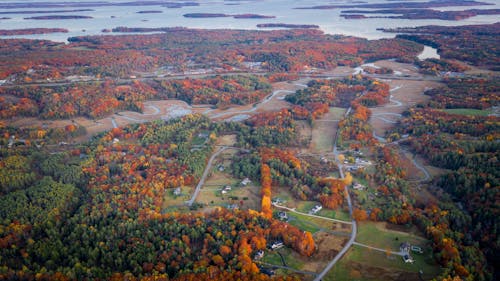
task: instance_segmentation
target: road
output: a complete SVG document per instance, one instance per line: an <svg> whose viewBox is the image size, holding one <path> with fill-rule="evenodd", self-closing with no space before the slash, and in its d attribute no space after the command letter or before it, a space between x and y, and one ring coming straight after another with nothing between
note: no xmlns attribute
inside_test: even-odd
<svg viewBox="0 0 500 281"><path fill-rule="evenodd" d="M284 209L291 212L306 216L318 218L330 221L347 224L352 224L352 222L335 219L326 217L320 216L315 215L301 212L295 210L295 208L290 208L276 204L273 203L273 206L277 208Z"/></svg>
<svg viewBox="0 0 500 281"><path fill-rule="evenodd" d="M203 78L221 75L225 76L244 75L259 75L261 76L267 74L264 72L229 72L225 73L213 73L191 74L174 74L167 76L158 77L157 75L145 75L135 78L124 78L112 77L106 78L112 80L119 84L132 81L165 80L169 80L189 78ZM35 81L30 83L14 84L5 84L0 85L0 88L10 88L24 86L39 86L37 87L44 86L49 87L70 85L79 83L82 84L89 84L106 81L107 79L91 78L89 79L85 79L69 81L68 80L48 81ZM394 75L366 74L365 72L364 76L378 79L395 80L431 81L442 81L443 78L431 76L410 76ZM323 74L299 73L299 78L314 79L320 78L331 79L339 79L344 78L350 74ZM302 87L307 86L307 85L298 83L295 85Z"/></svg>
<svg viewBox="0 0 500 281"><path fill-rule="evenodd" d="M236 111L232 110L228 110L221 113L215 114L208 117L212 118L219 118L227 115L242 114L250 113L254 112L260 107L264 105L268 102L272 100L275 96L281 93L294 93L294 91L286 90L274 90L271 95L262 100L261 102L256 104L253 108L246 110L240 110Z"/></svg>
<svg viewBox="0 0 500 281"><path fill-rule="evenodd" d="M196 199L210 171L212 164L213 160L222 152L228 148L223 146L218 148L218 150L214 153L213 153L208 162L201 178L199 182L196 187L191 199L185 202L188 206L192 206L192 205Z"/></svg>
<svg viewBox="0 0 500 281"><path fill-rule="evenodd" d="M354 244L357 233L357 226L356 222L353 218L353 210L351 198L348 190L348 186L346 184L345 189L345 193L348 205L350 216L352 219L351 223L352 227L350 238L349 240L339 253L335 256L333 260L331 260L323 270L323 271L318 274L314 280L315 281L321 281L325 276L350 248ZM338 159L337 143L338 137L338 130L335 136L333 153L335 158L340 175L342 179L344 178L343 165ZM351 107L349 107L344 116L345 119L351 111Z"/></svg>

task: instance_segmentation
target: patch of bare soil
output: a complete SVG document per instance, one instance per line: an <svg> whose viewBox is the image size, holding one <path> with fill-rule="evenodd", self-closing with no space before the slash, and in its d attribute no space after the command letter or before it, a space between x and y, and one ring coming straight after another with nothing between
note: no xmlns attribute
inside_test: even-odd
<svg viewBox="0 0 500 281"><path fill-rule="evenodd" d="M358 263L360 262L348 261L346 267L350 269L349 276L354 279L359 278L370 280L382 280L405 281L420 281L419 274L415 273L401 271L397 271L378 267L371 266L366 264Z"/></svg>
<svg viewBox="0 0 500 281"><path fill-rule="evenodd" d="M218 137L216 144L218 145L225 146L233 146L236 142L236 134L232 134L230 135L226 135Z"/></svg>
<svg viewBox="0 0 500 281"><path fill-rule="evenodd" d="M332 234L321 231L314 234L314 239L316 244L317 250L304 264L302 270L309 271L318 272L322 270L326 264L336 256L347 242L349 238L336 236ZM297 255L299 259L301 257Z"/></svg>
<svg viewBox="0 0 500 281"><path fill-rule="evenodd" d="M385 132L394 126L400 117L398 116L410 107L429 99L430 98L423 93L428 89L440 87L442 84L437 82L429 81L397 80L382 80L389 85L391 90L391 101L385 105L373 108L371 108L372 116L370 119L370 123L378 136L383 136Z"/></svg>

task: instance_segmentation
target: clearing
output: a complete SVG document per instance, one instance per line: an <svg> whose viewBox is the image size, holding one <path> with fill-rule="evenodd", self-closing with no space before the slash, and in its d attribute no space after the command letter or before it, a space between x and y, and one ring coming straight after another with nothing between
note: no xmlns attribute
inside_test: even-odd
<svg viewBox="0 0 500 281"><path fill-rule="evenodd" d="M353 246L332 270L328 274L323 280L327 281L362 280L377 280L384 281L391 280L412 281L429 280L439 274L439 267L434 262L431 253L417 254L411 254L415 261L413 264L405 263L400 256L388 255L385 253L357 246ZM421 280L419 274L420 269L423 273Z"/></svg>
<svg viewBox="0 0 500 281"><path fill-rule="evenodd" d="M330 153L333 149L333 143L338 127L338 122L342 119L344 114L346 110L345 108L331 107L329 112L325 114L320 118L314 121L314 124L312 130L312 137L310 147L310 152L315 153Z"/></svg>

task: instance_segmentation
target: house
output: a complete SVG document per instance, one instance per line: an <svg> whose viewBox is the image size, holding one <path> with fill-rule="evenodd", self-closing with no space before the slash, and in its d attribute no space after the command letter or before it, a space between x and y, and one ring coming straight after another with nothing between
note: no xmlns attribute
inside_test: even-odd
<svg viewBox="0 0 500 281"><path fill-rule="evenodd" d="M228 185L227 185L223 187L221 191L222 194L227 194L230 190L231 192L232 187Z"/></svg>
<svg viewBox="0 0 500 281"><path fill-rule="evenodd" d="M251 180L248 179L250 178L244 178L241 183L241 185L245 186L249 184L250 182L251 184Z"/></svg>
<svg viewBox="0 0 500 281"><path fill-rule="evenodd" d="M259 260L263 258L264 256L264 252L263 250L259 250L254 256L254 260Z"/></svg>
<svg viewBox="0 0 500 281"><path fill-rule="evenodd" d="M327 164L328 163L328 159L326 157L322 156L320 160L320 163L323 164Z"/></svg>
<svg viewBox="0 0 500 281"><path fill-rule="evenodd" d="M400 244L400 252L402 252L404 254L409 254L411 246L408 242L404 242Z"/></svg>
<svg viewBox="0 0 500 281"><path fill-rule="evenodd" d="M277 198L273 198L271 202L273 205L278 205L284 202L283 201L281 198L275 197Z"/></svg>
<svg viewBox="0 0 500 281"><path fill-rule="evenodd" d="M403 258L404 262L407 263L412 263L414 262L413 258L409 255L404 255Z"/></svg>
<svg viewBox="0 0 500 281"><path fill-rule="evenodd" d="M217 169L218 169L219 172L223 172L225 169L224 165L219 165Z"/></svg>
<svg viewBox="0 0 500 281"><path fill-rule="evenodd" d="M229 204L227 207L227 209L231 210L235 210L239 209L239 208L238 204Z"/></svg>
<svg viewBox="0 0 500 281"><path fill-rule="evenodd" d="M274 270L267 268L261 267L263 268L259 268L261 273L265 274L269 276L273 276L275 274Z"/></svg>
<svg viewBox="0 0 500 281"><path fill-rule="evenodd" d="M313 207L309 213L310 214L315 214L319 212L322 208L322 206L321 205L317 205Z"/></svg>
<svg viewBox="0 0 500 281"><path fill-rule="evenodd" d="M174 189L173 194L176 196L180 196L181 194L181 187L178 187Z"/></svg>
<svg viewBox="0 0 500 281"><path fill-rule="evenodd" d="M418 253L421 253L419 254L423 253L423 252L422 248L418 246L413 246L412 244L411 249L411 251Z"/></svg>
<svg viewBox="0 0 500 281"><path fill-rule="evenodd" d="M365 190L366 188L365 186L359 183L354 183L353 185L353 189L356 190Z"/></svg>
<svg viewBox="0 0 500 281"><path fill-rule="evenodd" d="M279 249L283 247L284 247L284 246L283 242L279 241L276 241L271 244L271 249L274 250Z"/></svg>
<svg viewBox="0 0 500 281"><path fill-rule="evenodd" d="M278 211L278 216L280 220L284 221L288 221L288 216L286 212L280 211L279 213Z"/></svg>

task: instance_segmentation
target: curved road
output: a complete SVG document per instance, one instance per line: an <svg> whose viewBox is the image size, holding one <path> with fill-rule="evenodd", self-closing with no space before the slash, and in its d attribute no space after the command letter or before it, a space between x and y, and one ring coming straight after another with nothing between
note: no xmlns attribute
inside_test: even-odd
<svg viewBox="0 0 500 281"><path fill-rule="evenodd" d="M227 115L236 114L240 114L251 113L255 111L261 106L265 104L273 99L275 95L282 93L293 93L296 91L286 90L274 90L271 95L265 98L259 103L256 104L253 108L246 110L233 111L231 110L209 116L211 118L218 118Z"/></svg>
<svg viewBox="0 0 500 281"><path fill-rule="evenodd" d="M213 160L222 152L226 149L228 148L223 146L222 146L214 153L213 153L208 162L201 178L199 182L196 187L191 199L185 202L188 206L192 206L198 195L202 186L203 186L211 168Z"/></svg>
<svg viewBox="0 0 500 281"><path fill-rule="evenodd" d="M313 281L321 281L324 277L342 257L349 249L353 244L355 240L357 233L357 226L356 222L353 218L353 211L352 202L349 193L347 185L345 187L345 193L349 209L350 216L352 219L352 228L350 238L349 240L339 253L336 255L334 259L329 262L322 272L319 273ZM338 137L338 130L335 136L334 147L333 151L335 159L336 160L340 175L341 178L344 178L343 165L338 159L337 143ZM347 117L351 110L350 106L343 117Z"/></svg>

